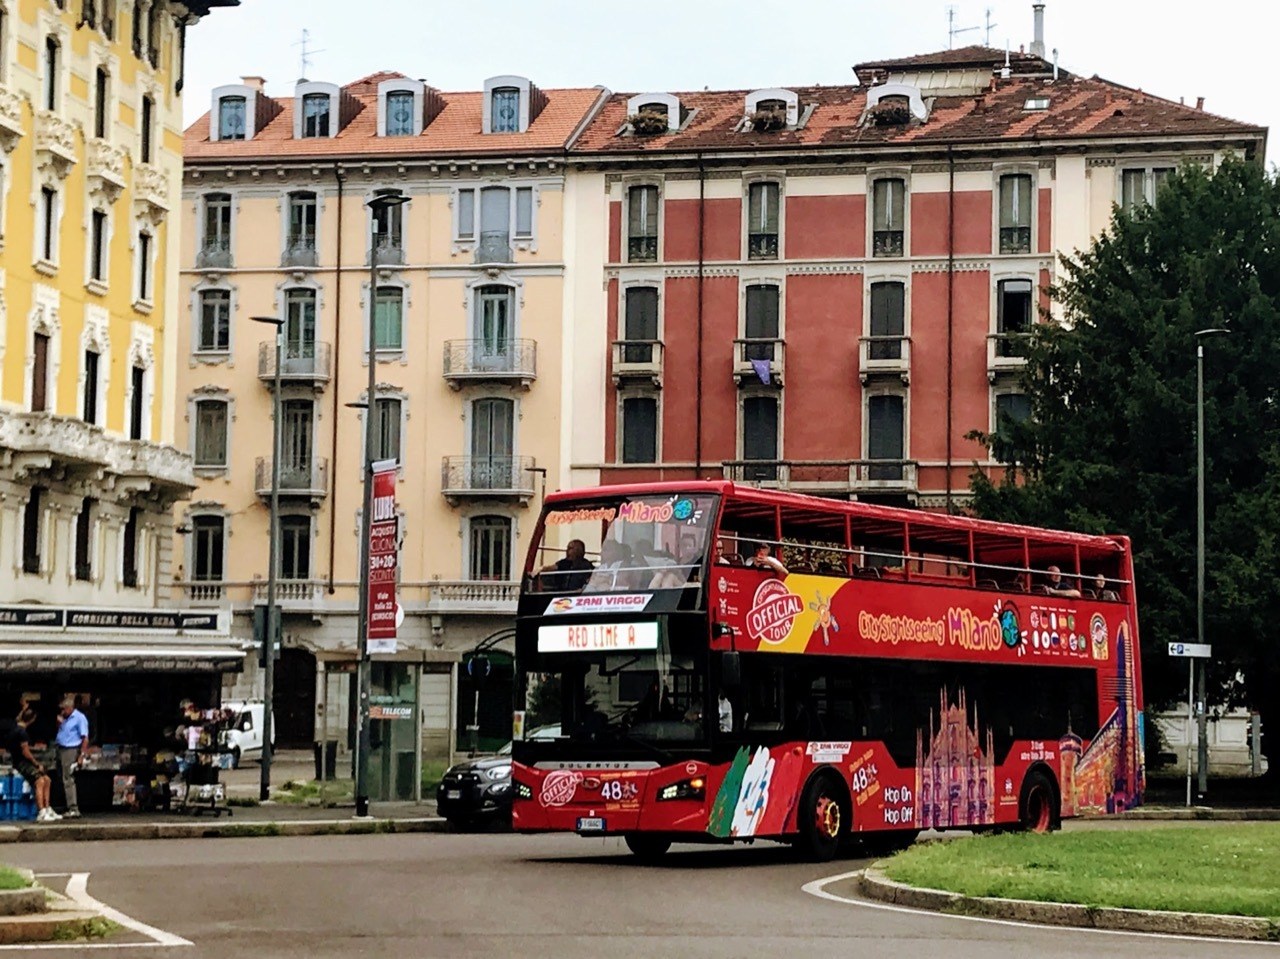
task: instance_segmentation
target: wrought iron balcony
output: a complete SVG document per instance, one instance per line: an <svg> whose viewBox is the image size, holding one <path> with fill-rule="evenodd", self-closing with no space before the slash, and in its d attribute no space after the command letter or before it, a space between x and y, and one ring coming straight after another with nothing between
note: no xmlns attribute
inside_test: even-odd
<svg viewBox="0 0 1280 959"><path fill-rule="evenodd" d="M368 262L372 265L398 266L405 264L405 255L402 243L402 238L398 235L379 235L368 253Z"/></svg>
<svg viewBox="0 0 1280 959"><path fill-rule="evenodd" d="M313 267L317 265L317 251L314 236L290 236L282 255L282 267Z"/></svg>
<svg viewBox="0 0 1280 959"><path fill-rule="evenodd" d="M329 343L319 342L306 344L288 344L284 345L281 369L281 379L290 383L306 382L320 388L329 381L331 374L331 352ZM276 348L274 341L265 341L259 345L258 377L269 385L275 380Z"/></svg>
<svg viewBox="0 0 1280 959"><path fill-rule="evenodd" d="M1001 226L999 233L999 253L1004 254L1027 254L1031 252L1031 230L1030 226L1008 227Z"/></svg>
<svg viewBox="0 0 1280 959"><path fill-rule="evenodd" d="M509 233L505 231L489 231L480 233L479 238L474 254L474 263L479 264L507 264L513 262L513 255Z"/></svg>
<svg viewBox="0 0 1280 959"><path fill-rule="evenodd" d="M495 339L472 339L448 340L445 344L443 376L452 388L457 389L469 382L517 382L526 390L536 378L537 342L530 339Z"/></svg>
<svg viewBox="0 0 1280 959"><path fill-rule="evenodd" d="M987 368L989 381L993 382L1002 374L1017 374L1025 368L1030 336L1029 332L1006 332L987 335Z"/></svg>
<svg viewBox="0 0 1280 959"><path fill-rule="evenodd" d="M625 381L648 380L655 387L662 387L663 357L663 343L659 340L617 340L612 345L612 376L614 384L618 385Z"/></svg>
<svg viewBox="0 0 1280 959"><path fill-rule="evenodd" d="M650 236L632 236L628 238L628 262L652 262L658 259L658 239L656 235Z"/></svg>
<svg viewBox="0 0 1280 959"><path fill-rule="evenodd" d="M306 497L317 501L328 495L328 460L323 458L314 458L307 462L297 462L286 458L281 465L278 488L281 496L294 497ZM255 466L255 490L263 498L271 496L272 462L270 458L258 457Z"/></svg>
<svg viewBox="0 0 1280 959"><path fill-rule="evenodd" d="M536 464L534 458L529 456L447 456L443 458L441 484L443 495L452 502L465 498L529 500L534 495L534 476L530 469Z"/></svg>
<svg viewBox="0 0 1280 959"><path fill-rule="evenodd" d="M917 493L918 489L918 463L910 460L863 459L859 460L743 460L722 462L723 478L736 482L748 483L770 488L827 494L855 494L877 492Z"/></svg>
<svg viewBox="0 0 1280 959"><path fill-rule="evenodd" d="M865 384L874 376L883 375L898 376L905 385L910 380L911 340L906 335L885 335L865 336L859 338L859 373L861 382Z"/></svg>
<svg viewBox="0 0 1280 959"><path fill-rule="evenodd" d="M776 233L751 233L748 238L748 258L754 260L771 259L777 259L779 254L779 237Z"/></svg>
<svg viewBox="0 0 1280 959"><path fill-rule="evenodd" d="M900 230L875 230L873 234L873 256L889 258L902 257L904 253L904 232Z"/></svg>
<svg viewBox="0 0 1280 959"><path fill-rule="evenodd" d="M206 239L201 249L197 254L196 265L197 269L231 269L233 262L229 237L224 236Z"/></svg>
<svg viewBox="0 0 1280 959"><path fill-rule="evenodd" d="M734 339L734 377L740 386L759 384L781 387L783 381L785 348L785 341L780 338L755 338Z"/></svg>

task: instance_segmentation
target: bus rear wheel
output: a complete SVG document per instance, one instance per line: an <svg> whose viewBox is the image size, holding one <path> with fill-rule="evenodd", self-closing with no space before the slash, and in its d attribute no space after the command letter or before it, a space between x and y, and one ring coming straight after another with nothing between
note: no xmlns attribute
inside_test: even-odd
<svg viewBox="0 0 1280 959"><path fill-rule="evenodd" d="M1055 828L1057 820L1056 795L1052 781L1045 773L1035 770L1030 773L1024 782L1021 795L1019 824L1022 830L1035 833L1046 833Z"/></svg>
<svg viewBox="0 0 1280 959"><path fill-rule="evenodd" d="M661 836L639 833L629 833L624 836L624 841L631 852L642 861L651 862L658 860L668 851L671 845L671 841Z"/></svg>
<svg viewBox="0 0 1280 959"><path fill-rule="evenodd" d="M819 776L810 780L803 792L798 810L799 836L795 846L809 861L824 862L833 860L846 831L845 814L837 788L828 776Z"/></svg>

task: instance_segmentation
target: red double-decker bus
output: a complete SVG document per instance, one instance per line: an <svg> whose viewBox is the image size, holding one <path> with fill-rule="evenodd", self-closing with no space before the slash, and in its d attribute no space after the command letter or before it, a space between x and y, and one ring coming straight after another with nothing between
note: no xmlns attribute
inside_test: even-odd
<svg viewBox="0 0 1280 959"><path fill-rule="evenodd" d="M516 830L619 834L638 856L659 856L675 841L781 840L820 860L851 839L876 852L908 844L921 829L1055 828L1063 817L1137 806L1144 788L1142 705L1136 607L1129 542L1125 537L1076 534L764 490L722 481L605 487L548 495L528 555L516 629L517 686L513 821Z"/></svg>

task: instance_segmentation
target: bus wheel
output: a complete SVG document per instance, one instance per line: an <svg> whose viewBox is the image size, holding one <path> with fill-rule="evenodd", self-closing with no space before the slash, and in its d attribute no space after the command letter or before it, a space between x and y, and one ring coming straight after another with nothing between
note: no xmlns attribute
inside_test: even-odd
<svg viewBox="0 0 1280 959"><path fill-rule="evenodd" d="M802 795L798 813L799 837L796 846L807 859L817 862L829 861L834 858L845 830L844 813L837 788L827 776L819 776L810 780Z"/></svg>
<svg viewBox="0 0 1280 959"><path fill-rule="evenodd" d="M1054 788L1049 776L1038 770L1033 770L1027 777L1023 785L1020 804L1020 825L1023 830L1036 833L1047 833L1055 827L1056 817Z"/></svg>
<svg viewBox="0 0 1280 959"><path fill-rule="evenodd" d="M643 861L650 862L658 860L668 851L671 845L671 841L661 836L641 833L629 833L624 836L625 842L630 851L638 858Z"/></svg>

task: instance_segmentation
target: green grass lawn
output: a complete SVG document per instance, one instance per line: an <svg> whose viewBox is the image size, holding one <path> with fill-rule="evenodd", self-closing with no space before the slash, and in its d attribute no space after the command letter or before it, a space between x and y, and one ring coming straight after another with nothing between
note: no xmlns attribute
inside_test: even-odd
<svg viewBox="0 0 1280 959"><path fill-rule="evenodd" d="M0 890L14 890L27 888L33 884L23 875L13 868L5 866L0 866Z"/></svg>
<svg viewBox="0 0 1280 959"><path fill-rule="evenodd" d="M1265 822L1194 827L1061 833L985 835L953 841L919 843L885 863L885 872L893 880L920 887L946 890L979 897L997 897L1101 906L1251 916L1280 921L1280 823Z"/></svg>

